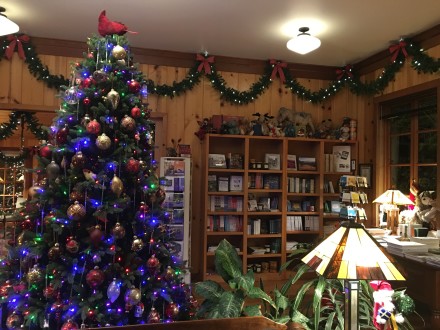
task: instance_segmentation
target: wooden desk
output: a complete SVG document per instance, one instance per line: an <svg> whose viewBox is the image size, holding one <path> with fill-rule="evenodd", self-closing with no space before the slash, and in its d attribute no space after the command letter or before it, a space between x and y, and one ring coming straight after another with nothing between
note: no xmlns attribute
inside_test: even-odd
<svg viewBox="0 0 440 330"><path fill-rule="evenodd" d="M404 276L406 277L407 294L418 302L425 304L428 307L431 314L431 329L440 329L440 268L426 263L422 261L421 262L396 255L393 256L404 272ZM402 285L397 283L392 286L398 287Z"/></svg>

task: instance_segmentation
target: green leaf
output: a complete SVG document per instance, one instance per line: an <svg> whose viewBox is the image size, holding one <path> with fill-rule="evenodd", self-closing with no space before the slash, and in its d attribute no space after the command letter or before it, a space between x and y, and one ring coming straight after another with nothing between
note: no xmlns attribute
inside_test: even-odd
<svg viewBox="0 0 440 330"><path fill-rule="evenodd" d="M304 283L298 291L295 298L293 305L293 309L297 310L302 302L306 293L313 285L314 287L317 280L315 279Z"/></svg>
<svg viewBox="0 0 440 330"><path fill-rule="evenodd" d="M195 285L195 292L199 295L206 299L218 300L221 296L224 291L224 290L218 283L211 280L206 280L208 281L201 282L197 282Z"/></svg>
<svg viewBox="0 0 440 330"><path fill-rule="evenodd" d="M294 277L292 278L284 284L280 290L280 291L283 295L287 295L287 293L291 286L297 282L302 276L302 275L310 270L310 268L308 265L304 264L297 269L297 270Z"/></svg>
<svg viewBox="0 0 440 330"><path fill-rule="evenodd" d="M253 272L248 272L247 274L239 276L230 281L230 283L233 282L237 284L237 288L242 289L246 292L248 292L254 287L255 281Z"/></svg>
<svg viewBox="0 0 440 330"><path fill-rule="evenodd" d="M238 290L235 294L231 292L223 292L220 298L218 306L219 311L219 315L220 315L224 318L229 318L240 317L242 308L244 301L244 296Z"/></svg>
<svg viewBox="0 0 440 330"><path fill-rule="evenodd" d="M253 305L249 306L246 306L243 311L244 311L244 314L248 316L260 316L262 315L260 307L260 305Z"/></svg>
<svg viewBox="0 0 440 330"><path fill-rule="evenodd" d="M275 305L277 310L281 309L283 312L289 305L289 299L281 293L278 289L274 289L274 295Z"/></svg>
<svg viewBox="0 0 440 330"><path fill-rule="evenodd" d="M333 328L333 321L335 317L335 312L333 312L329 314L327 320L325 324L325 330L332 330Z"/></svg>
<svg viewBox="0 0 440 330"><path fill-rule="evenodd" d="M261 299L267 302L272 306L275 308L275 304L271 297L265 292L258 287L253 287L249 290L248 295L248 297L252 299Z"/></svg>
<svg viewBox="0 0 440 330"><path fill-rule="evenodd" d="M241 275L242 275L242 261L238 255L237 251L235 249L227 240L223 239L218 246L215 252L215 267L216 271L223 279L227 283L232 279Z"/></svg>
<svg viewBox="0 0 440 330"><path fill-rule="evenodd" d="M303 314L297 310L291 310L290 314L290 318L292 322L295 322L300 324L307 330L312 330L308 327L307 323L311 320Z"/></svg>

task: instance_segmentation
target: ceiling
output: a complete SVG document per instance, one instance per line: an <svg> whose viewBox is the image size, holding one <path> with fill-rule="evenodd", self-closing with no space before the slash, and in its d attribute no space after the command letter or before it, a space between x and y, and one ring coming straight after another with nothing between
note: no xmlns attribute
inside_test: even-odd
<svg viewBox="0 0 440 330"><path fill-rule="evenodd" d="M131 46L149 49L175 51L187 53L207 52L212 55L264 60L275 59L292 63L338 66L355 63L387 48L402 37L410 37L440 24L440 0L371 0L367 1L345 0L151 0L37 0L0 1L0 5L6 8L5 14L20 26L20 32L33 37L80 41L86 42L87 37L97 33L98 17L101 11L105 9L110 20L122 22L138 34L127 34ZM321 39L322 44L319 49L306 55L296 54L286 49L286 42L297 33L300 26L309 26L311 34Z"/></svg>

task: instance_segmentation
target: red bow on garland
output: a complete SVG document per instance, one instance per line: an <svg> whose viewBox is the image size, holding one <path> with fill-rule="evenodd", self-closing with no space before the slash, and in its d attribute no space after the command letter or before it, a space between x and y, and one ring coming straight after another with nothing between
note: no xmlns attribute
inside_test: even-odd
<svg viewBox="0 0 440 330"><path fill-rule="evenodd" d="M22 43L26 43L30 41L30 37L26 35L22 35L18 37L15 35L9 35L7 38L10 43L9 44L5 51L5 57L9 60L11 59L17 45L17 50L18 54L21 59L25 60L25 55Z"/></svg>
<svg viewBox="0 0 440 330"><path fill-rule="evenodd" d="M285 81L284 68L287 68L287 63L283 62L280 62L272 59L271 61L270 59L270 64L274 66L270 79L273 80L274 80L277 74L278 73L280 80L283 84Z"/></svg>
<svg viewBox="0 0 440 330"><path fill-rule="evenodd" d="M197 69L198 72L201 72L204 68L204 70L206 74L211 74L211 66L210 64L214 63L214 56L206 57L200 54L197 54L196 59L198 61L200 61L200 63Z"/></svg>
<svg viewBox="0 0 440 330"><path fill-rule="evenodd" d="M397 58L398 54L399 54L401 50L404 55L406 59L407 55L408 57L408 54L405 47L407 45L405 41L400 41L400 42L389 47L389 50L392 55L391 60L391 62L394 62Z"/></svg>
<svg viewBox="0 0 440 330"><path fill-rule="evenodd" d="M351 71L352 69L352 65L348 65L343 68L339 69L336 70L337 78L337 80L341 80L344 76L348 76L348 78L353 78L353 75Z"/></svg>

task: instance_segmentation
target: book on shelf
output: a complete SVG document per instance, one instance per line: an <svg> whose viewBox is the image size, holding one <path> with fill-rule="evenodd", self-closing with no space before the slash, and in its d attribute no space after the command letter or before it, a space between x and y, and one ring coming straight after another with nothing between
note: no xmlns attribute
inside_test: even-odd
<svg viewBox="0 0 440 330"><path fill-rule="evenodd" d="M288 154L287 157L287 169L292 170L297 170L297 162L296 155L290 154Z"/></svg>
<svg viewBox="0 0 440 330"><path fill-rule="evenodd" d="M229 177L218 177L218 191L221 192L228 192L229 190Z"/></svg>
<svg viewBox="0 0 440 330"><path fill-rule="evenodd" d="M332 214L339 214L341 209L341 205L340 201L332 200L331 202L330 200L331 207L330 209Z"/></svg>
<svg viewBox="0 0 440 330"><path fill-rule="evenodd" d="M224 215L220 216L209 216L208 219L209 223L208 224L208 230L218 232L218 231L233 232L238 231L242 231L242 217L240 216L228 215L222 216Z"/></svg>
<svg viewBox="0 0 440 330"><path fill-rule="evenodd" d="M218 187L217 186L217 176L215 175L208 175L208 191L211 192L216 192Z"/></svg>
<svg viewBox="0 0 440 330"><path fill-rule="evenodd" d="M242 212L243 210L243 197L239 196L225 196L218 195L214 196L209 196L210 208L209 208L211 212Z"/></svg>
<svg viewBox="0 0 440 330"><path fill-rule="evenodd" d="M288 192L297 193L315 193L315 180L316 179L312 178L289 177L288 178Z"/></svg>
<svg viewBox="0 0 440 330"><path fill-rule="evenodd" d="M191 157L191 145L187 144L179 144L178 147L178 154L182 157Z"/></svg>
<svg viewBox="0 0 440 330"><path fill-rule="evenodd" d="M241 176L231 175L230 180L230 191L243 191L243 176Z"/></svg>
<svg viewBox="0 0 440 330"><path fill-rule="evenodd" d="M265 174L267 175L263 175L263 187L266 189L280 189L280 179L279 175L271 175Z"/></svg>
<svg viewBox="0 0 440 330"><path fill-rule="evenodd" d="M301 156L299 157L298 158L298 162L297 167L298 165L298 170L303 171L316 171L317 169L316 157L305 157Z"/></svg>
<svg viewBox="0 0 440 330"><path fill-rule="evenodd" d="M333 146L333 150L335 169L336 172L350 172L351 168L351 147L349 146Z"/></svg>
<svg viewBox="0 0 440 330"><path fill-rule="evenodd" d="M227 156L227 160L228 168L231 169L243 169L244 167L244 158L242 154L238 153L228 153Z"/></svg>

